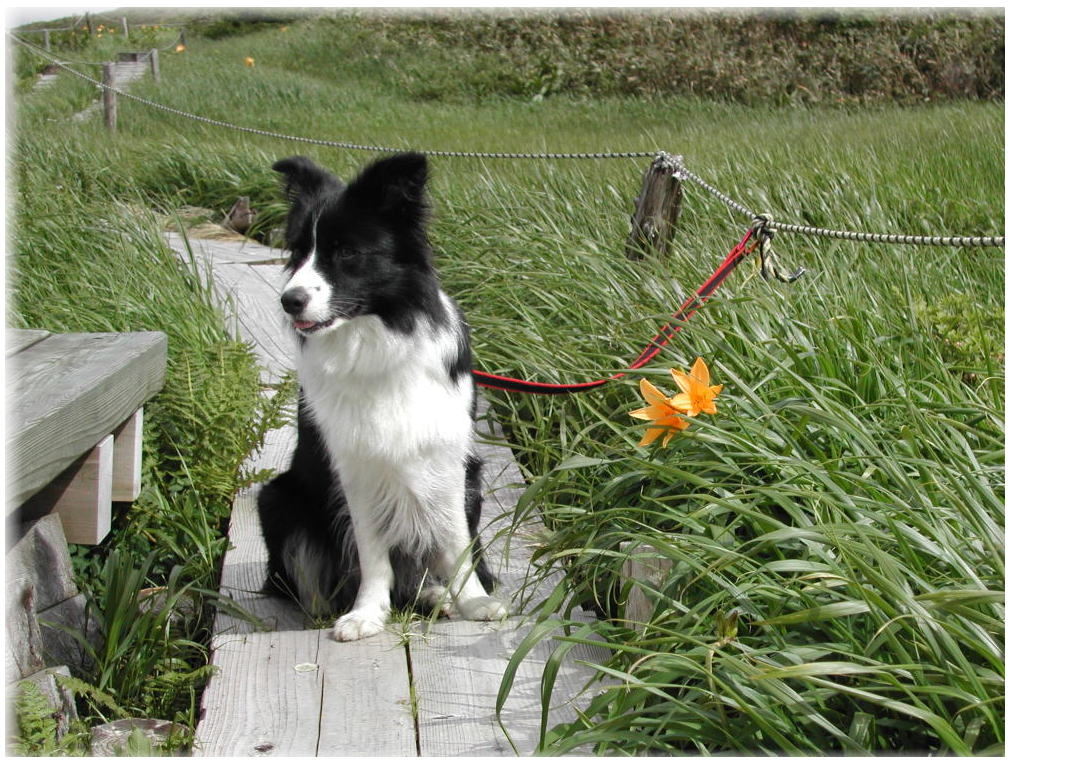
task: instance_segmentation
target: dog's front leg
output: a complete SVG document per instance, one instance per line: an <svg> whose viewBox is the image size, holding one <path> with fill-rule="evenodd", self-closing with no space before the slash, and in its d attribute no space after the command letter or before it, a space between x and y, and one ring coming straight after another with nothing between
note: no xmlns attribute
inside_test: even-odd
<svg viewBox="0 0 1068 771"><path fill-rule="evenodd" d="M346 497L352 519L361 573L360 584L352 610L337 619L333 628L333 638L338 641L350 641L374 635L383 630L390 611L390 593L393 582L393 572L389 557L389 548L364 504L346 488Z"/></svg>
<svg viewBox="0 0 1068 771"><path fill-rule="evenodd" d="M461 507L459 516L454 517L440 547L437 573L449 580L449 586L456 607L465 619L484 621L504 619L508 613L508 608L505 603L487 594L473 568L471 556L471 539Z"/></svg>

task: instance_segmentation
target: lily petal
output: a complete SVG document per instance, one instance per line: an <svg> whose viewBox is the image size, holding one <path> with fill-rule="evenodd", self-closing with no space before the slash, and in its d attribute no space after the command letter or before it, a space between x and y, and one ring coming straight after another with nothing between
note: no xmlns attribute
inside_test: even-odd
<svg viewBox="0 0 1068 771"><path fill-rule="evenodd" d="M671 369L670 373L679 388L684 392L689 392L694 386L691 376L676 369Z"/></svg>
<svg viewBox="0 0 1068 771"><path fill-rule="evenodd" d="M708 368L702 357L698 357L695 361L691 369L690 376L703 385L708 386L710 377Z"/></svg>
<svg viewBox="0 0 1068 771"><path fill-rule="evenodd" d="M653 405L629 412L628 415L644 420L658 420L669 416L678 412L668 401L662 403Z"/></svg>
<svg viewBox="0 0 1068 771"><path fill-rule="evenodd" d="M654 405L668 401L667 397L645 378L642 378L639 384L640 390L643 396L650 405Z"/></svg>

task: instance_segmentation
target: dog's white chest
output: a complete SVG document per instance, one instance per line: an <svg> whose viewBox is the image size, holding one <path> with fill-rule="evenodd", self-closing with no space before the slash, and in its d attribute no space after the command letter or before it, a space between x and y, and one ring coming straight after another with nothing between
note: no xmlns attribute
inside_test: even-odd
<svg viewBox="0 0 1068 771"><path fill-rule="evenodd" d="M442 364L450 353L446 348L455 344L451 335L425 333L421 329L410 335L391 331L375 316L355 318L333 333L306 341L298 359L298 372L307 404L338 466L365 463L409 464L445 451L462 460L471 447L472 431L469 410L472 386L469 376L452 382Z"/></svg>

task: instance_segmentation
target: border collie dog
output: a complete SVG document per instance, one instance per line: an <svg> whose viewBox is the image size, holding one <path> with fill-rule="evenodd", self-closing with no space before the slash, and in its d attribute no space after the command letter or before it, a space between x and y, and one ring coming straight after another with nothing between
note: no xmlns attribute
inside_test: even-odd
<svg viewBox="0 0 1068 771"><path fill-rule="evenodd" d="M335 640L355 640L382 631L391 606L434 609L476 621L505 618L507 607L486 593L494 587L477 533L481 508L480 461L473 442L474 394L467 324L460 310L439 286L425 227L427 162L421 154L405 153L371 163L349 185L300 155L279 161L272 168L283 175L290 206L286 228L286 246L290 253L281 304L299 338L297 369L300 387L297 446L289 469L264 486L257 501L268 554L268 589L294 598L315 615L343 612L332 630Z"/></svg>

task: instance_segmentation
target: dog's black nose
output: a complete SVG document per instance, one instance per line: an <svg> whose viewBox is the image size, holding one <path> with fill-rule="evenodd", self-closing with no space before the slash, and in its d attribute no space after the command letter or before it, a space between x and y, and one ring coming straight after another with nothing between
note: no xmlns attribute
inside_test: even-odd
<svg viewBox="0 0 1068 771"><path fill-rule="evenodd" d="M296 287L284 292L281 296L281 303L285 311L293 316L302 313L307 306L310 300L310 294L304 288Z"/></svg>

